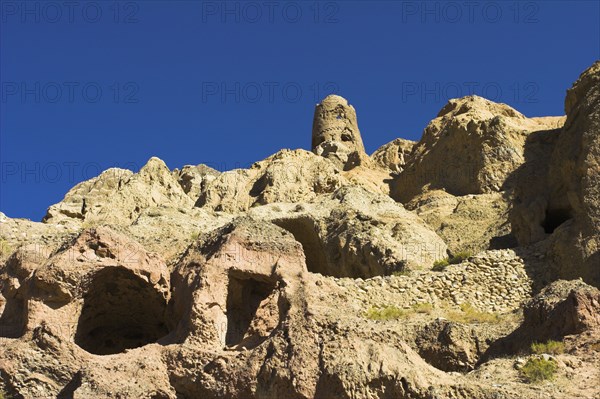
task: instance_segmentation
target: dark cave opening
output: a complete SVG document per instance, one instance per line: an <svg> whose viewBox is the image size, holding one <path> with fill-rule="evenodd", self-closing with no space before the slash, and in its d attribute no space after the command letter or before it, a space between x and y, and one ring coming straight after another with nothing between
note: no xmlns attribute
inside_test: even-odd
<svg viewBox="0 0 600 399"><path fill-rule="evenodd" d="M20 338L24 333L26 325L26 303L22 298L7 298L0 318L0 337L7 338Z"/></svg>
<svg viewBox="0 0 600 399"><path fill-rule="evenodd" d="M119 267L107 267L97 273L94 277L89 290L84 297L84 302L82 311L78 321L75 337L75 343L83 349L93 354L104 355L120 353L127 349L140 347L155 342L169 333L166 321L166 312L167 302L162 293L158 291L149 283L127 269Z"/></svg>
<svg viewBox="0 0 600 399"><path fill-rule="evenodd" d="M277 302L274 296L275 286L273 283L265 282L249 276L230 276L228 285L227 308L227 328L225 340L226 346L232 346L239 345L248 348L258 345L279 322L279 311L277 308ZM257 310L270 307L275 309L271 312L262 312L267 315L266 320L261 320L261 325L264 331L260 331L251 323L257 318ZM268 317L270 315L274 317Z"/></svg>
<svg viewBox="0 0 600 399"><path fill-rule="evenodd" d="M550 209L546 210L545 218L542 225L546 234L551 234L561 225L568 220L572 218L571 211L567 209L561 208L563 209Z"/></svg>
<svg viewBox="0 0 600 399"><path fill-rule="evenodd" d="M307 268L309 272L318 273L325 275L331 275L328 271L328 263L325 255L325 251L313 220L307 217L301 217L303 218L279 220L273 222L291 233L294 237L302 246L305 255Z"/></svg>

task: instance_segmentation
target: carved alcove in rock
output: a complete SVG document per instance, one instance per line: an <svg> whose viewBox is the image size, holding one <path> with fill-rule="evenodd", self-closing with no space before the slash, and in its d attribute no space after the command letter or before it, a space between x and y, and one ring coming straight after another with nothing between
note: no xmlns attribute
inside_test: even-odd
<svg viewBox="0 0 600 399"><path fill-rule="evenodd" d="M19 297L15 296L16 297L7 298L3 308L0 308L0 337L9 338L18 338L22 336L24 332L26 323L26 301Z"/></svg>
<svg viewBox="0 0 600 399"><path fill-rule="evenodd" d="M230 273L227 290L227 326L225 344L229 346L245 347L247 349L253 348L263 342L279 324L280 318L279 292L276 288L276 284L258 276L254 276L243 273Z"/></svg>
<svg viewBox="0 0 600 399"><path fill-rule="evenodd" d="M294 237L302 246L306 259L306 265L309 272L318 273L325 275L332 275L329 269L324 247L314 222L310 217L300 217L293 219L287 219L275 220L274 223L280 227L290 232Z"/></svg>
<svg viewBox="0 0 600 399"><path fill-rule="evenodd" d="M169 333L166 320L167 301L162 292L154 288L151 284L127 269L119 267L107 267L95 274L88 291L84 297L84 304L78 322L75 337L75 343L88 352L99 355L117 354L127 349L140 347L155 342Z"/></svg>

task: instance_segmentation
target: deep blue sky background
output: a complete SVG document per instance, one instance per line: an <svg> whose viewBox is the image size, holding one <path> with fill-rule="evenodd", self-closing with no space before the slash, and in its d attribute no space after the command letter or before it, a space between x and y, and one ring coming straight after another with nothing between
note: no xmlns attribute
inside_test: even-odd
<svg viewBox="0 0 600 399"><path fill-rule="evenodd" d="M600 58L600 9L598 1L474 2L469 10L464 2L341 1L252 3L224 2L160 1L119 2L115 10L113 1L81 2L71 10L57 3L27 1L27 10L20 9L24 2L1 1L0 69L2 86L0 134L1 179L0 210L9 216L41 219L50 204L60 201L70 187L113 165L138 170L151 155L161 157L171 169L188 164L207 163L221 170L244 167L283 148L309 148L313 108L318 100L333 91L346 97L357 109L362 137L369 152L397 137L419 140L423 129L449 98L474 93L509 104L528 116L562 115L565 92L584 69ZM237 90L240 98L221 89ZM103 96L95 101L97 87ZM76 86L71 97L68 88Z"/></svg>

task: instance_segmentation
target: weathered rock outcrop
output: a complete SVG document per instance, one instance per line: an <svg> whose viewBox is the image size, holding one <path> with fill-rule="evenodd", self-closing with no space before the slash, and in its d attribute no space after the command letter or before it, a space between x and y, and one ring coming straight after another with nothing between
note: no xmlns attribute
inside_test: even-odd
<svg viewBox="0 0 600 399"><path fill-rule="evenodd" d="M137 174L128 170L113 168L103 172L100 176L78 184L66 194L64 199L59 203L50 207L45 217L44 222L53 224L85 222L92 224L106 224L129 225L147 208L159 206L175 208L181 207L191 208L193 204L192 200L183 189L162 160L152 157L145 166Z"/></svg>
<svg viewBox="0 0 600 399"><path fill-rule="evenodd" d="M10 218L0 212L0 262L5 260L15 251L24 246L36 245L40 247L48 247L50 252L59 246L71 235L77 233L78 229L78 225L70 226L40 223L25 219L16 219Z"/></svg>
<svg viewBox="0 0 600 399"><path fill-rule="evenodd" d="M571 281L558 281L551 284L544 289L530 301L524 309L524 328L534 337L541 342L551 339L559 339L567 335L578 334L594 329L600 329L600 291L578 280Z"/></svg>
<svg viewBox="0 0 600 399"><path fill-rule="evenodd" d="M435 190L426 192L417 196L407 204L406 208L416 213L441 237L448 246L451 253L465 252L476 253L489 249L511 248L516 246L516 241L511 232L511 227L509 221L509 212L510 202L503 193L492 193L476 195L468 195L456 197L441 190Z"/></svg>
<svg viewBox="0 0 600 399"><path fill-rule="evenodd" d="M216 214L210 210L193 208L201 190L217 177L219 173L203 165L185 167L181 170L170 171L162 160L152 157L145 166L137 173L122 169L110 169L96 177L77 185L67 193L61 202L50 207L42 223L9 220L2 224L2 230L13 230L11 242L16 240L20 235L41 232L33 235L43 238L28 237L28 242L61 242L67 234L72 234L83 228L108 225L113 229L135 238L148 249L162 254L170 263L187 247L194 237L224 224L231 220L231 216Z"/></svg>
<svg viewBox="0 0 600 399"><path fill-rule="evenodd" d="M183 189L185 193L189 195L195 202L199 197L201 192L206 186L209 183L219 176L220 172L203 164L194 166L188 165L184 166L181 170L177 169L173 170L173 174Z"/></svg>
<svg viewBox="0 0 600 399"><path fill-rule="evenodd" d="M252 209L250 214L260 219L269 220L291 232L304 247L309 271L337 277L355 277L367 278L379 275L386 275L408 269L428 269L433 265L434 261L446 257L447 245L417 216L405 210L402 206L386 196L371 193L360 187L347 186L339 189L330 196L321 198L310 203L290 204L278 204Z"/></svg>
<svg viewBox="0 0 600 399"><path fill-rule="evenodd" d="M552 260L549 266L555 270L556 277L571 279L581 277L594 284L600 285L600 100L600 62L596 62L593 66L586 70L568 92L565 104L567 119L563 129L540 134L528 146L530 161L514 176L517 182L515 206L511 218L517 238L521 244L527 244L545 239L550 234L549 256Z"/></svg>
<svg viewBox="0 0 600 399"><path fill-rule="evenodd" d="M312 149L314 153L330 160L341 170L349 170L368 161L358 126L356 112L345 98L335 95L329 95L315 109L312 132Z"/></svg>
<svg viewBox="0 0 600 399"><path fill-rule="evenodd" d="M468 326L442 319L438 319L425 326L419 333L416 340L416 345L419 350L419 354L430 364L439 369L446 371L460 371L464 372L473 370L479 358L483 353L486 346L485 342L481 342L480 338L473 328Z"/></svg>
<svg viewBox="0 0 600 399"><path fill-rule="evenodd" d="M90 390L99 395L103 387L112 389L102 362L95 362L92 354L99 355L116 354L157 341L168 334L170 326L165 318L165 312L170 295L169 273L163 261L155 255L147 253L138 243L105 228L84 231L46 259L35 249L24 248L13 255L2 269L2 294L7 299L0 319L3 329L1 341L2 375L10 393L26 397L55 396L77 390L86 379L91 386L83 386L82 391ZM151 393L155 384L151 382L154 366L148 370L146 386L136 388L122 380L118 385L125 391L142 397L142 392ZM98 376L98 391L94 386L94 373ZM116 363L133 361L125 356ZM126 370L134 376L132 362Z"/></svg>
<svg viewBox="0 0 600 399"><path fill-rule="evenodd" d="M544 130L562 125L564 117L527 118L507 105L494 103L476 96L470 96L450 101L426 128L421 139L412 150L406 164L391 184L391 195L426 220L447 243L452 252L463 251L475 252L488 249L512 247L516 245L509 219L509 210L511 206L511 188L515 186L514 173L525 161L525 141Z"/></svg>
<svg viewBox="0 0 600 399"><path fill-rule="evenodd" d="M514 332L491 345L484 358L522 351L527 351L532 342L545 342L549 340L562 340L568 336L576 335L588 332L600 340L600 291L578 280L567 281L559 280L552 283L545 288L526 304L523 311L524 319L521 325Z"/></svg>
<svg viewBox="0 0 600 399"><path fill-rule="evenodd" d="M390 194L400 202L407 202L425 190L442 189L453 195L480 194L504 190L506 181L510 174L524 162L524 142L529 133L560 125L562 118L527 118L509 106L492 102L477 96L469 96L463 98L451 100L428 125L425 129L422 138L415 147L407 164L394 183Z"/></svg>
<svg viewBox="0 0 600 399"><path fill-rule="evenodd" d="M410 159L410 156L417 142L407 140L400 138L398 138L384 145L379 148L371 155L371 159L377 164L381 166L389 169L395 172L401 172Z"/></svg>
<svg viewBox="0 0 600 399"><path fill-rule="evenodd" d="M108 288L114 305L118 299L119 292L127 289L138 290L141 296L147 289L151 296L129 305L130 310L143 305L145 300L157 299L164 302L163 309L169 296L168 272L164 263L154 255L147 253L143 247L133 241L106 228L84 230L73 242L67 242L46 260L46 252L37 247L25 247L14 253L7 262L4 270L9 282L4 293L6 298L19 298L27 301L23 321L23 333L32 330L31 325L48 318L52 309L60 309L59 313L52 315L67 324L77 325L76 321L94 324L89 326L90 331L97 328L96 324L104 322L103 329L109 332L120 328L117 322L119 313L123 319L131 316L126 309L106 308L111 303L102 303L107 293L103 291ZM104 341L98 336L97 350L109 350ZM98 319L84 315L86 311L98 315ZM123 279L124 286L119 288L117 280ZM89 340L88 331L82 334L84 340ZM139 309L138 317L143 317L143 309ZM127 305L126 299L121 305ZM118 347L116 340L113 344ZM115 324L112 328L109 323Z"/></svg>
<svg viewBox="0 0 600 399"><path fill-rule="evenodd" d="M216 179L209 183L201 193L196 206L233 213L243 212L254 206L277 202L298 202L310 200L321 194L329 194L341 186L344 180L340 173L331 162L304 150L283 150L266 159L256 163L249 169L237 169L220 174Z"/></svg>
<svg viewBox="0 0 600 399"><path fill-rule="evenodd" d="M128 235L135 239L150 251L160 253L170 265L176 263L181 254L193 240L203 233L210 231L223 225L232 220L232 215L213 212L209 210L194 208L183 208L153 207L144 211L139 215L134 223L129 226L110 226L115 230Z"/></svg>
<svg viewBox="0 0 600 399"><path fill-rule="evenodd" d="M270 223L243 218L202 236L190 246L170 279L160 258L146 252L137 244L105 228L84 231L79 237L30 272L18 263L2 270L22 282L20 287L2 288L5 295L25 301L22 329L14 338L0 338L3 386L10 392L28 397L45 396L126 395L130 397L276 397L325 397L354 395L357 385L364 394L359 397L388 396L426 398L429 385L443 378L443 374L428 366L413 350L397 341L392 345L384 335L365 335L360 327L340 336L329 325L330 312L318 308L318 300L308 290L314 283L307 273L301 246L290 233ZM367 321L340 315L346 326ZM453 382L446 379L440 391L453 390ZM353 359L343 356L352 347Z"/></svg>

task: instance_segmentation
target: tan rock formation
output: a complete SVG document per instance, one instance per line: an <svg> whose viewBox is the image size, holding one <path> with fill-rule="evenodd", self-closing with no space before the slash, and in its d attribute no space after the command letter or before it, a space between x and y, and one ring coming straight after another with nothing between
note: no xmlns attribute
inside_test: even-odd
<svg viewBox="0 0 600 399"><path fill-rule="evenodd" d="M419 353L428 363L439 369L446 371L470 371L474 369L479 358L485 350L485 341L480 342L481 337L471 327L445 320L440 318L423 327L416 339L416 346L418 347Z"/></svg>
<svg viewBox="0 0 600 399"><path fill-rule="evenodd" d="M31 272L18 272L20 265L9 269L14 279L27 275L17 290L28 305L23 313L25 329L15 338L0 338L4 390L26 396L112 396L177 398L258 397L402 397L429 398L432 393L443 398L494 398L499 389L470 374L465 376L447 374L432 367L407 343L444 308L438 308L430 317L417 314L406 320L371 321L364 316L366 302L373 301L371 290L384 299L402 292L390 285L407 277L387 276L390 286L383 286L381 280L330 279L307 273L301 246L290 233L270 223L248 218L243 218L202 236L190 246L169 279L161 259L146 252L133 242L107 229L87 230L40 266L30 265ZM517 391L521 397L532 399L541 392L525 384L511 381L502 391L505 396ZM468 327L471 341L493 336L475 326ZM472 364L471 342L463 341L466 359ZM572 397L573 390L565 389L559 398ZM461 349L452 354L461 362ZM489 273L481 266L482 276ZM492 360L490 366L502 361Z"/></svg>
<svg viewBox="0 0 600 399"><path fill-rule="evenodd" d="M214 181L210 182L202 192L196 206L233 213L246 211L253 206L277 202L298 202L310 200L320 194L329 194L341 186L345 180L332 163L305 150L283 150L268 158L255 164L249 169L238 169L222 173Z"/></svg>
<svg viewBox="0 0 600 399"><path fill-rule="evenodd" d="M430 384L444 376L426 364L405 344L390 345L384 335L368 337L358 329L345 336L330 335L331 328L322 328L328 314L314 307L319 302L308 293L312 280L307 274L301 247L291 234L269 223L245 218L203 236L190 246L170 279L160 258L146 252L137 244L105 228L86 231L22 280L21 288L2 289L9 298L20 298L27 304L20 313L24 326L8 346L3 341L0 353L4 389L27 396L126 395L139 398L151 395L158 397L328 397L334 394L349 395L359 385L365 390L365 397L393 392L398 395L424 397ZM344 360L347 348L354 348L356 360ZM18 265L8 271L18 279ZM373 367L383 362L388 365L382 369ZM374 382L382 380L388 381L384 387ZM350 367L351 373L339 372ZM400 375L405 383L397 383Z"/></svg>
<svg viewBox="0 0 600 399"><path fill-rule="evenodd" d="M188 165L184 166L181 170L177 169L173 170L173 174L183 189L185 193L189 195L195 202L200 195L201 191L221 173L205 165L202 164L194 166Z"/></svg>
<svg viewBox="0 0 600 399"><path fill-rule="evenodd" d="M433 265L434 261L446 257L447 245L419 218L388 197L371 193L360 187L347 186L341 188L330 196L321 198L310 203L292 204L276 204L252 209L249 214L258 219L269 220L291 232L303 246L306 255L309 271L337 277L358 277L367 278L379 275L386 275L408 269L428 269Z"/></svg>
<svg viewBox="0 0 600 399"><path fill-rule="evenodd" d="M550 234L549 256L552 260L549 265L555 272L555 276L565 278L582 277L593 284L600 285L600 172L600 137L600 118L597 113L600 106L600 61L584 72L568 92L565 104L567 119L562 129L538 133L527 145L528 163L514 176L517 182L515 206L511 218L517 238L522 245L546 239Z"/></svg>
<svg viewBox="0 0 600 399"><path fill-rule="evenodd" d="M391 195L400 202L406 203L425 190L442 189L453 195L480 194L505 190L505 183L510 174L524 162L524 146L525 140L530 132L542 130L561 123L562 118L527 118L509 106L495 103L477 96L469 96L450 101L429 124L425 129L422 138L413 150L409 162L393 184Z"/></svg>
<svg viewBox="0 0 600 399"><path fill-rule="evenodd" d="M574 341L578 340L576 335L586 333L597 339L600 339L600 291L596 288L588 285L579 280L566 281L558 280L547 286L526 304L523 311L524 319L521 325L509 335L497 341L489 349L485 357L527 350L532 342L546 342L550 340L562 340L567 336L573 336ZM596 374L600 376L600 369L596 369ZM600 354L596 360L600 365Z"/></svg>
<svg viewBox="0 0 600 399"><path fill-rule="evenodd" d="M22 246L35 245L48 248L49 253L64 242L71 235L77 232L77 224L73 226L58 225L35 222L25 219L16 219L10 218L0 212L0 262L4 261L15 251Z"/></svg>
<svg viewBox="0 0 600 399"><path fill-rule="evenodd" d="M97 177L79 184L69 191L61 202L50 207L45 217L44 222L53 224L77 222L77 220L94 224L110 223L121 225L129 225L141 214L144 209L155 206L179 207L190 208L193 204L192 200L181 187L163 161L157 158L151 158L145 166L137 174L128 170L113 168L106 171Z"/></svg>
<svg viewBox="0 0 600 399"><path fill-rule="evenodd" d="M406 205L407 209L413 211L425 221L446 243L451 253L465 252L476 253L489 249L508 248L516 246L516 240L511 232L511 226L508 220L510 203L503 193L492 193L476 195L468 195L457 197L440 190L433 190L419 195Z"/></svg>
<svg viewBox="0 0 600 399"><path fill-rule="evenodd" d="M407 140L400 138L398 138L380 147L371 155L371 159L377 164L383 167L390 169L395 172L401 172L410 159L410 156L417 142Z"/></svg>

